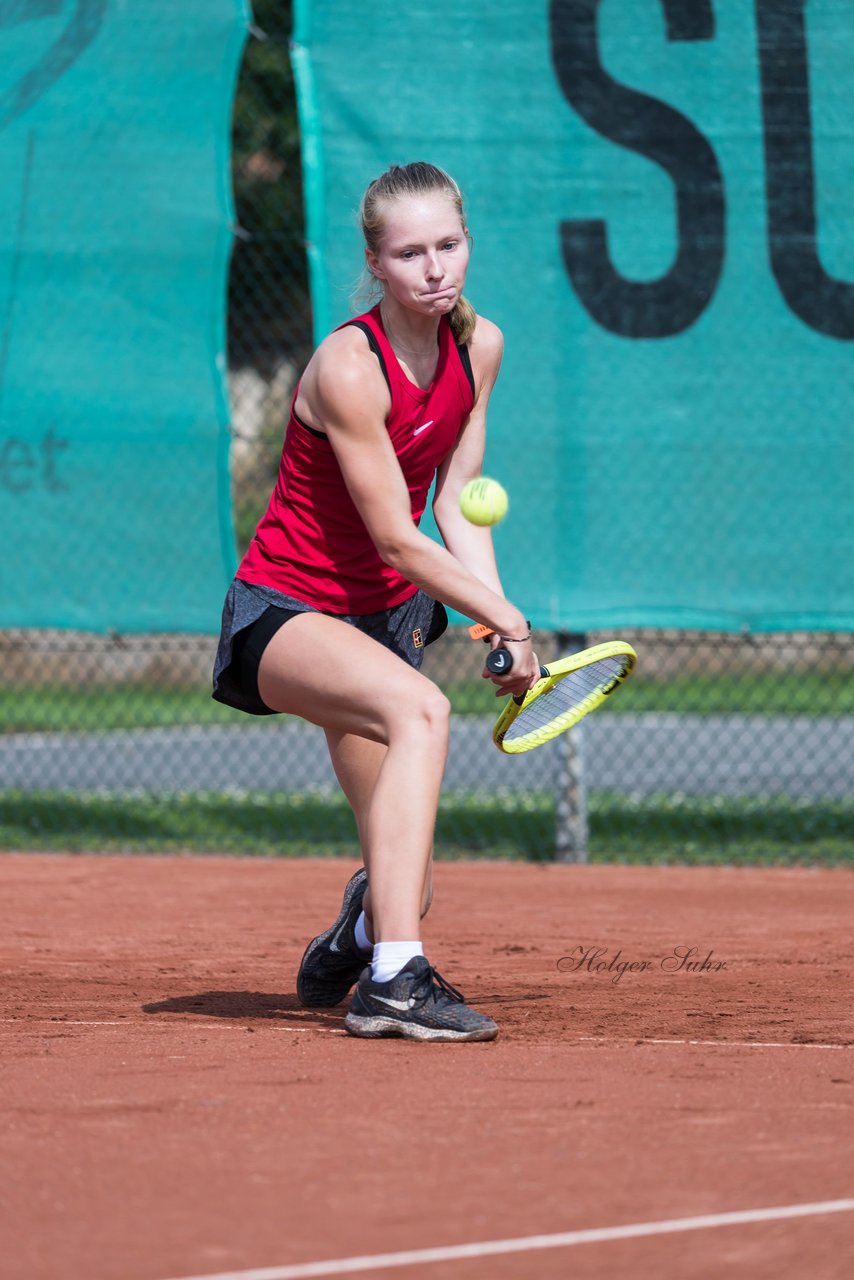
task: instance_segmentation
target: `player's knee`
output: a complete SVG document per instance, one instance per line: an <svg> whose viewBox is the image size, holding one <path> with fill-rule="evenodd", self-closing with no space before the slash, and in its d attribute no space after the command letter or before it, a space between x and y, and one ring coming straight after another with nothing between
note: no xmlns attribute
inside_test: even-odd
<svg viewBox="0 0 854 1280"><path fill-rule="evenodd" d="M429 743L432 755L447 751L450 728L450 703L438 687L425 680L414 690L410 687L405 696L391 697L386 704L388 723L389 741L415 739L421 744Z"/></svg>
<svg viewBox="0 0 854 1280"><path fill-rule="evenodd" d="M451 706L449 701L437 686L430 684L423 692L420 702L419 713L427 731L434 740L447 742L450 728Z"/></svg>

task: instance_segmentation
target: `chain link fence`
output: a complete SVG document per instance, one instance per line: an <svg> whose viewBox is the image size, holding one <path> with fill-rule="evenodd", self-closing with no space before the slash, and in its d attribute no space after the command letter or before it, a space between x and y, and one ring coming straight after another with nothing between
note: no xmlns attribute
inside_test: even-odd
<svg viewBox="0 0 854 1280"><path fill-rule="evenodd" d="M490 726L495 713L490 687L480 679L482 653L463 631L453 631L429 652L425 669L450 695L456 713L436 845L440 854L674 861L847 861L853 850L852 763L854 759L854 684L849 636L780 635L758 639L719 634L627 633L639 654L639 671L617 697L565 738L522 757L503 757L490 743ZM322 731L288 718L256 721L211 702L208 683L215 638L179 635L94 637L55 631L0 634L3 681L0 691L0 847L206 849L234 852L355 853L355 829L329 766ZM577 639L538 635L538 652L546 659L575 646Z"/></svg>
<svg viewBox="0 0 854 1280"><path fill-rule="evenodd" d="M854 649L850 634L737 635L620 630L639 652L638 672L616 698L570 734L526 757L504 757L490 745L495 699L481 676L483 649L458 628L428 651L424 670L446 690L454 708L452 743L437 833L439 855L581 860L846 862L854 851ZM288 718L255 720L211 701L209 690L215 636L166 634L96 636L70 632L0 632L0 848L199 850L239 853L356 854L355 825L333 777L320 730ZM256 29L242 66L234 114L234 184L237 218L229 294L229 379L232 409L232 492L239 547L245 547L274 483L283 429L295 380L311 350L311 315L305 258L298 132L288 49L290 6L255 0ZM539 634L536 641L541 661L612 636Z"/></svg>

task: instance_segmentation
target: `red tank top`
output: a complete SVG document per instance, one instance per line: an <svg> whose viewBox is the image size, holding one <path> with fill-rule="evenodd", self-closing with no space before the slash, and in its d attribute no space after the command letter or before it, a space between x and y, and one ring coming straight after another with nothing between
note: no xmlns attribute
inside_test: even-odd
<svg viewBox="0 0 854 1280"><path fill-rule="evenodd" d="M382 560L349 494L328 437L307 427L294 413L298 386L291 405L277 482L265 513L236 574L246 582L269 586L332 614L367 614L390 608L412 596L418 588ZM361 327L378 359L390 390L391 408L385 423L409 490L413 522L419 524L436 470L449 453L475 402L468 348L455 346L448 318L442 318L439 329L439 358L431 386L422 390L406 376L385 335L378 307L348 323Z"/></svg>

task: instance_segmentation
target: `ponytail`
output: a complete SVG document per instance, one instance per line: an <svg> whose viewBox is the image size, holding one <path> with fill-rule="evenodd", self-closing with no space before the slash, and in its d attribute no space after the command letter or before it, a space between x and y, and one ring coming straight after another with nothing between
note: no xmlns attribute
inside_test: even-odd
<svg viewBox="0 0 854 1280"><path fill-rule="evenodd" d="M476 326L477 316L473 305L462 295L449 314L449 319L455 342L459 346L465 345L472 338Z"/></svg>

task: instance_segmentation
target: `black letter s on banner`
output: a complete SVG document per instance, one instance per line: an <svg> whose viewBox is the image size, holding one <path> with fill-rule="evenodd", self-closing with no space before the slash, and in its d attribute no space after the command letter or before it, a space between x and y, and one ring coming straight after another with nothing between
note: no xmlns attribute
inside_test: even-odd
<svg viewBox="0 0 854 1280"><path fill-rule="evenodd" d="M725 239L725 205L721 171L710 143L683 115L656 99L619 84L601 67L596 24L601 0L551 0L550 23L553 64L564 95L584 121L603 136L656 162L669 174L675 185L678 243L675 261L667 274L651 282L629 281L615 270L608 252L607 228L604 220L572 220L561 223L562 252L568 276L582 303L596 321L611 332L631 338L663 338L682 332L695 322L711 300L722 271ZM709 40L715 35L711 0L663 0L669 41Z"/></svg>

